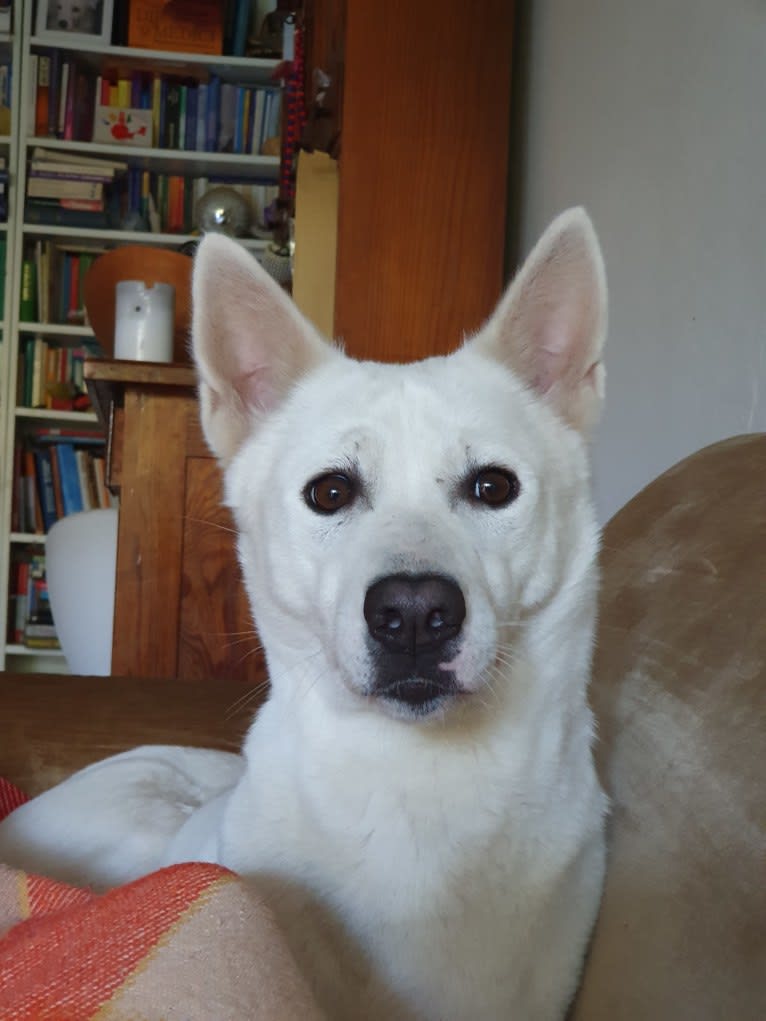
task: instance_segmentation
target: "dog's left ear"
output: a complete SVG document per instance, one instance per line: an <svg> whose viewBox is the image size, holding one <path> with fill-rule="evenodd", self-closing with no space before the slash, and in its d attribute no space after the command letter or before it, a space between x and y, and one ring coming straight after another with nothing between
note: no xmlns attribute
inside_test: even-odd
<svg viewBox="0 0 766 1021"><path fill-rule="evenodd" d="M603 400L605 373L601 360L607 325L607 296L605 272L599 244L590 219L581 207L562 213L550 226L534 249L489 320L470 344L477 350L507 365L529 386L546 400L566 423L585 434L597 420Z"/></svg>

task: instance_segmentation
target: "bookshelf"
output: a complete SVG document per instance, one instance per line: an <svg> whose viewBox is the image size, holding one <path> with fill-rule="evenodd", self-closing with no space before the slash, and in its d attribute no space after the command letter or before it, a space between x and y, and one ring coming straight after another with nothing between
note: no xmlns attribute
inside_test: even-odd
<svg viewBox="0 0 766 1021"><path fill-rule="evenodd" d="M25 210L29 166L35 150L44 149L53 158L81 157L126 162L130 173L183 177L187 179L233 180L277 183L280 159L253 153L209 151L160 147L155 135L140 146L95 142L85 137L61 137L36 131L35 112L40 57L47 57L59 67L68 62L87 76L165 77L195 81L217 77L221 83L255 89L268 86L279 61L104 45L98 38L72 41L60 36L55 39L36 34L36 4L31 0L14 0L14 32L0 35L0 64L6 52L12 60L14 85L10 132L0 135L0 151L12 176L7 224L0 225L0 240L6 240L6 264L0 369L0 596L0 670L67 670L61 653L28 648L13 639L8 620L13 601L14 563L23 552L44 553L46 535L30 530L26 521L21 528L13 513L14 454L20 440L48 427L94 433L101 428L94 412L60 410L28 406L21 385L25 369L25 346L32 337L50 346L75 348L93 341L92 330L79 324L21 319L22 264L40 245L60 249L109 249L124 244L141 244L179 248L195 236L185 229L136 230L133 225L86 226L33 222ZM254 237L241 242L257 254L268 242Z"/></svg>

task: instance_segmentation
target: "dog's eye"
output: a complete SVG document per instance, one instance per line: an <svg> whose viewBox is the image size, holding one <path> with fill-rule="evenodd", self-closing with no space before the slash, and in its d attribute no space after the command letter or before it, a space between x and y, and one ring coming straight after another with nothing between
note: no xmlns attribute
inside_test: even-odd
<svg viewBox="0 0 766 1021"><path fill-rule="evenodd" d="M474 499L492 508L500 508L509 504L518 497L520 490L520 484L518 478L513 472L497 467L487 467L481 469L472 480L471 494Z"/></svg>
<svg viewBox="0 0 766 1021"><path fill-rule="evenodd" d="M345 475L338 473L330 473L316 478L307 485L304 491L304 497L309 507L316 512L324 514L330 514L334 513L350 503L354 495L354 489L352 481Z"/></svg>

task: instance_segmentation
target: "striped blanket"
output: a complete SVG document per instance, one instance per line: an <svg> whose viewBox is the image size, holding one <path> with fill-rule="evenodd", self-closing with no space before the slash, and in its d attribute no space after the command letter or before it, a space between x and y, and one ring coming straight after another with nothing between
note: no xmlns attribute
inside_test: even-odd
<svg viewBox="0 0 766 1021"><path fill-rule="evenodd" d="M190 863L164 869L101 895L0 866L0 1017L5 1021L154 1021L177 1019L188 1021L310 1021L320 1016L269 913L235 874L215 865ZM0 818L25 800L24 795L0 779Z"/></svg>

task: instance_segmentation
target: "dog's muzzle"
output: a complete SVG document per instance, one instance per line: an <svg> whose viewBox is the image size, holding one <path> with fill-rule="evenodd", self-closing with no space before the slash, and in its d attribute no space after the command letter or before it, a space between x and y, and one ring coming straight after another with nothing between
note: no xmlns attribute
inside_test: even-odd
<svg viewBox="0 0 766 1021"><path fill-rule="evenodd" d="M453 672L443 666L457 654L460 633L467 613L462 591L453 579L435 574L396 574L381 578L369 587L364 602L364 614L371 639L375 666L375 676L370 694L426 712L446 696L456 694L458 690Z"/></svg>

